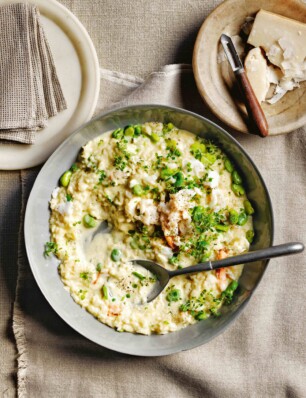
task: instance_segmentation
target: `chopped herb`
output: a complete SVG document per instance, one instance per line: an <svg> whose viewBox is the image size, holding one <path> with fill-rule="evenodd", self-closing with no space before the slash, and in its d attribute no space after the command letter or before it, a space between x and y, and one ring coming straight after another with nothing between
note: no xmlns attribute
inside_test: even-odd
<svg viewBox="0 0 306 398"><path fill-rule="evenodd" d="M45 244L45 248L44 255L46 256L50 256L50 253L57 254L58 250L58 244L54 242L46 242Z"/></svg>
<svg viewBox="0 0 306 398"><path fill-rule="evenodd" d="M73 200L73 199L71 194L67 194L66 197L67 202L69 202Z"/></svg>
<svg viewBox="0 0 306 398"><path fill-rule="evenodd" d="M99 173L99 183L101 183L105 180L106 176L106 174L104 170L100 170Z"/></svg>
<svg viewBox="0 0 306 398"><path fill-rule="evenodd" d="M123 171L127 165L127 164L122 157L123 156L114 156L114 165L117 170L119 170Z"/></svg>
<svg viewBox="0 0 306 398"><path fill-rule="evenodd" d="M80 299L83 300L85 299L87 292L87 290L81 290L83 289L79 290L79 293L78 291Z"/></svg>
<svg viewBox="0 0 306 398"><path fill-rule="evenodd" d="M80 278L85 279L83 280L88 280L89 278L89 272L87 271L85 272L81 272L80 274Z"/></svg>
<svg viewBox="0 0 306 398"><path fill-rule="evenodd" d="M182 304L179 308L180 311L183 312L187 312L190 308L190 304L191 304L189 300L184 304Z"/></svg>
<svg viewBox="0 0 306 398"><path fill-rule="evenodd" d="M210 309L211 314L215 317L219 317L221 314L218 309L219 308L213 307Z"/></svg>
<svg viewBox="0 0 306 398"><path fill-rule="evenodd" d="M195 319L201 321L199 320L203 320L207 319L208 315L208 314L203 311L199 311L195 316Z"/></svg>
<svg viewBox="0 0 306 398"><path fill-rule="evenodd" d="M191 153L196 159L201 160L201 159L203 155L206 151L206 147L205 144L199 141L195 141L190 147L190 151Z"/></svg>
<svg viewBox="0 0 306 398"><path fill-rule="evenodd" d="M78 170L78 167L76 163L73 163L70 169L71 172L74 172Z"/></svg>
<svg viewBox="0 0 306 398"><path fill-rule="evenodd" d="M161 174L160 175L163 180L164 178L164 180L169 178L175 174L177 170L173 169L165 168L161 170Z"/></svg>
<svg viewBox="0 0 306 398"><path fill-rule="evenodd" d="M181 297L180 290L178 289L173 289L169 291L166 297L166 300L169 302L177 302L180 298Z"/></svg>
<svg viewBox="0 0 306 398"><path fill-rule="evenodd" d="M143 186L145 187L141 186L143 185L137 184L132 187L132 191L134 195L139 196L145 195L150 189L150 187L148 186Z"/></svg>

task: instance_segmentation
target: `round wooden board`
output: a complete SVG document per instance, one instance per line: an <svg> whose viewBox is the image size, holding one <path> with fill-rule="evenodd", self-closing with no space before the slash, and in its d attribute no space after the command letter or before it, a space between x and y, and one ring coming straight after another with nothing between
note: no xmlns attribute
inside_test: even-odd
<svg viewBox="0 0 306 398"><path fill-rule="evenodd" d="M193 55L193 69L198 90L207 104L217 117L234 129L245 133L250 132L247 125L247 116L245 108L240 99L240 95L236 85L234 77L224 53L220 41L220 37L222 33L237 37L243 24L248 16L254 16L261 9L276 13L301 22L306 23L306 4L301 0L227 0L215 9L204 22L198 34ZM306 82L302 82L300 87L288 93L274 105L263 102L262 106L268 122L270 135L284 134L306 125Z"/></svg>

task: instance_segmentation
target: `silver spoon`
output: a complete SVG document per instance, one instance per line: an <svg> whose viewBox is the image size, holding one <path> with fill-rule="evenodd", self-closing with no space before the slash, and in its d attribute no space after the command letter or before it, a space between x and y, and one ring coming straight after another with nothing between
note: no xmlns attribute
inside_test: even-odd
<svg viewBox="0 0 306 398"><path fill-rule="evenodd" d="M149 293L146 303L153 301L164 289L167 285L170 279L176 276L181 275L213 270L234 265L242 264L278 257L301 253L304 249L304 245L299 242L292 242L271 247L235 256L225 258L225 259L213 261L208 261L203 263L199 263L193 266L188 267L171 271L168 270L155 262L148 260L136 259L131 261L133 264L141 266L152 273L157 276L157 283L155 283L153 290Z"/></svg>

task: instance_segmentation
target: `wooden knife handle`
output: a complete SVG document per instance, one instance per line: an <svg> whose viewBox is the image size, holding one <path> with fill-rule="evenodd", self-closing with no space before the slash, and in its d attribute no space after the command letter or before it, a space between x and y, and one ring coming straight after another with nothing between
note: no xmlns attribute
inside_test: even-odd
<svg viewBox="0 0 306 398"><path fill-rule="evenodd" d="M250 120L256 130L256 133L262 137L266 137L269 134L268 129L268 124L266 118L262 109L257 99L253 90L246 74L243 69L235 74L245 101L244 100Z"/></svg>

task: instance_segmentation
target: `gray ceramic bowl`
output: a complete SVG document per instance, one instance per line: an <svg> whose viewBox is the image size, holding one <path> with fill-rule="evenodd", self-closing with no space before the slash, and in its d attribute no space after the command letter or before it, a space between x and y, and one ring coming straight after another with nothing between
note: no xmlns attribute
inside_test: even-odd
<svg viewBox="0 0 306 398"><path fill-rule="evenodd" d="M142 356L158 356L170 354L189 349L206 343L226 329L244 308L263 275L268 261L253 263L245 266L240 282L240 287L236 298L230 306L224 306L220 317L216 318L212 317L182 330L164 335L156 335L146 336L128 333L119 333L98 321L91 315L76 304L64 288L57 271L58 260L53 257L46 259L43 255L45 242L50 240L48 221L49 217L49 209L48 204L52 191L58 184L58 180L61 175L75 160L81 147L88 141L105 132L129 124L143 123L149 121L171 122L178 127L185 129L212 140L222 148L235 163L244 180L248 195L255 207L256 211L254 222L256 237L252 249L258 249L266 247L272 244L273 236L273 217L271 203L267 189L259 172L250 158L237 141L217 125L198 115L181 109L155 105L139 105L120 109L101 115L82 127L67 139L54 153L45 164L37 178L28 201L25 220L25 238L27 253L32 271L39 287L50 304L60 317L81 334L96 343L100 345L119 352Z"/></svg>

